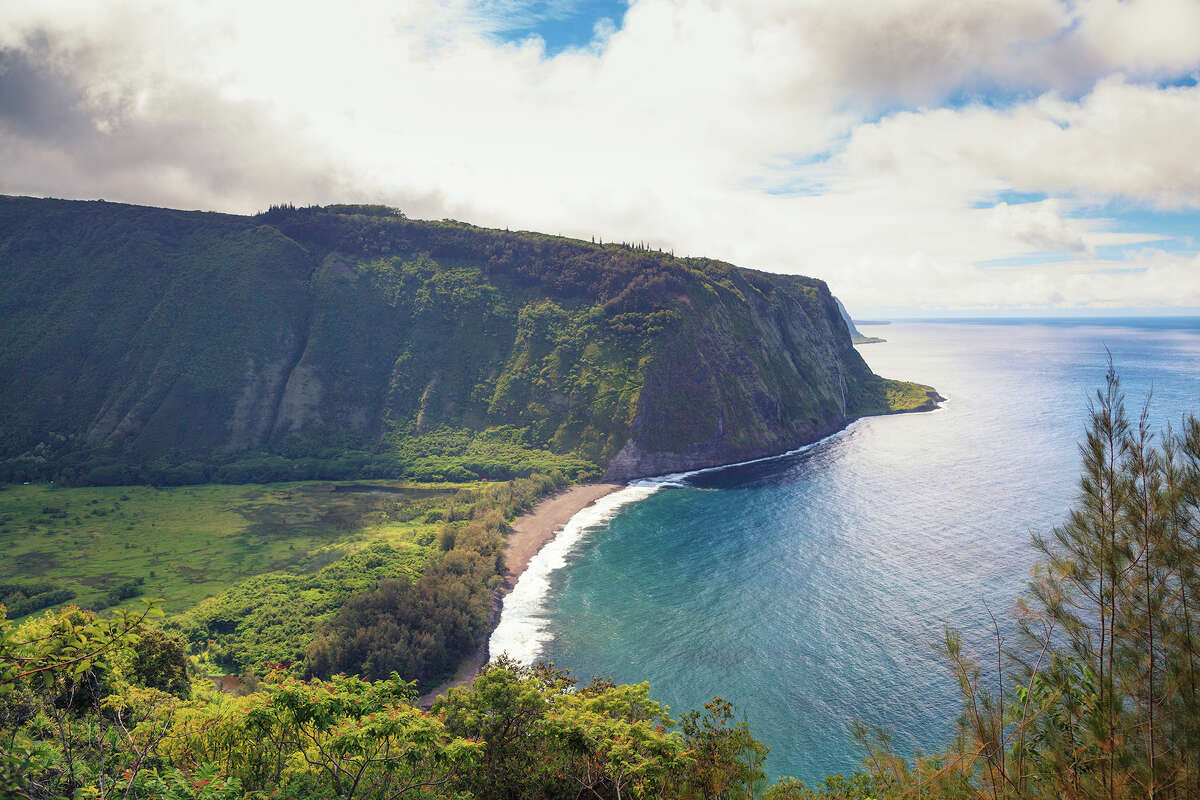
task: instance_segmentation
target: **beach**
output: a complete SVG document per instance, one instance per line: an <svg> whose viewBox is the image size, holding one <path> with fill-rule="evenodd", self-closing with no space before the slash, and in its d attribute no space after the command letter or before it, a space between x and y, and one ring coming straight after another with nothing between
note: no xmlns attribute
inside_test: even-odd
<svg viewBox="0 0 1200 800"><path fill-rule="evenodd" d="M560 532L572 517L598 500L625 487L620 484L589 483L570 486L543 500L514 522L507 536L504 556L505 576L494 598L490 625L493 629L499 619L504 597L511 592L535 555ZM438 696L455 687L471 683L489 659L488 642L486 637L469 659L462 664L453 679L422 695L419 702L422 707L428 708Z"/></svg>

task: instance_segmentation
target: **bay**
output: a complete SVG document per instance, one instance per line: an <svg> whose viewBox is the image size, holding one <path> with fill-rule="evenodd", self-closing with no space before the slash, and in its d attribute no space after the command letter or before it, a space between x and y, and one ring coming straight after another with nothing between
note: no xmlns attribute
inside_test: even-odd
<svg viewBox="0 0 1200 800"><path fill-rule="evenodd" d="M857 768L863 755L849 734L852 719L890 730L901 753L945 744L958 708L955 687L945 663L932 647L948 625L964 630L967 645L986 655L992 644L989 608L1010 636L1012 611L1035 559L1029 535L1061 523L1077 491L1079 455L1088 399L1103 382L1109 353L1120 373L1133 416L1152 389L1152 417L1158 426L1200 407L1200 319L908 322L863 329L889 341L859 348L876 373L931 384L949 399L937 412L860 420L842 433L792 456L691 475L638 498L576 538L546 582L539 656L587 679L598 674L622 682L650 681L655 696L679 713L718 695L735 703L756 736L770 746L768 773L812 780Z"/></svg>

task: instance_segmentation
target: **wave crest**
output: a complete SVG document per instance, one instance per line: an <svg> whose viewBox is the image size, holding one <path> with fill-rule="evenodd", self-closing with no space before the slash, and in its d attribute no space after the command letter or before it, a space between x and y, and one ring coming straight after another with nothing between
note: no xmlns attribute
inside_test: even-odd
<svg viewBox="0 0 1200 800"><path fill-rule="evenodd" d="M597 528L610 520L624 506L645 499L663 487L660 483L641 483L632 485L601 498L572 516L557 535L536 553L510 593L504 598L500 619L489 640L489 653L493 661L499 654L505 654L522 664L531 664L537 659L546 643L553 638L545 605L550 588L552 573L565 566L572 548Z"/></svg>

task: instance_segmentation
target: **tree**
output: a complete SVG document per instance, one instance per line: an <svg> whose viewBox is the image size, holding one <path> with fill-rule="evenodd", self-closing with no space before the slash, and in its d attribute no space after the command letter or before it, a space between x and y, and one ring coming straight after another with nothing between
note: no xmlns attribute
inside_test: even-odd
<svg viewBox="0 0 1200 800"><path fill-rule="evenodd" d="M149 617L161 613L155 602L147 601L141 613L122 611L106 618L72 607L49 612L14 629L0 605L0 691L5 707L0 719L0 796L37 797L59 792L68 796L92 783L102 793L115 784L117 774L129 764L126 753L112 752L118 740L112 716L101 712L105 698L115 688L108 679L115 661L120 660ZM39 717L45 719L48 747L29 737L22 728Z"/></svg>
<svg viewBox="0 0 1200 800"><path fill-rule="evenodd" d="M479 770L458 776L457 787L483 800L500 800L538 795L532 787L543 788L548 779L546 767L549 755L544 730L545 719L554 698L568 693L574 684L569 675L550 666L521 667L505 656L485 666L471 686L452 689L434 703L433 713L443 718L450 734L483 742L484 750Z"/></svg>
<svg viewBox="0 0 1200 800"><path fill-rule="evenodd" d="M133 647L132 680L140 686L157 689L185 699L191 691L188 675L186 646L181 637L175 634L169 634L157 628L148 628L142 631Z"/></svg>
<svg viewBox="0 0 1200 800"><path fill-rule="evenodd" d="M1129 422L1118 376L1110 366L1105 385L1089 406L1089 425L1081 449L1082 465L1079 496L1066 524L1033 541L1044 557L1018 610L1019 642L1007 649L996 626L994 690L987 688L981 661L963 652L957 633L948 630L943 649L958 679L964 706L956 745L941 757L901 770L885 743L872 743L873 775L893 779L896 796L932 790L945 797L1030 798L1200 798L1200 666L1196 600L1200 582L1200 421L1189 415L1178 432L1169 426L1158 443L1149 425L1149 399L1134 425Z"/></svg>
<svg viewBox="0 0 1200 800"><path fill-rule="evenodd" d="M236 778L248 793L279 791L282 796L327 797L379 800L444 795L451 780L478 760L481 748L476 743L447 735L442 721L413 707L413 685L393 675L384 681L369 682L343 675L328 681L301 681L291 678L266 685L263 691L241 699L231 707L196 709L176 726L170 754L173 764L190 758L217 765L223 773Z"/></svg>
<svg viewBox="0 0 1200 800"><path fill-rule="evenodd" d="M732 705L722 698L718 697L705 704L703 712L694 710L681 717L680 725L684 740L689 748L696 767L689 780L697 796L710 800L717 798L753 798L765 780L763 769L769 748L751 737L746 720L736 722Z"/></svg>

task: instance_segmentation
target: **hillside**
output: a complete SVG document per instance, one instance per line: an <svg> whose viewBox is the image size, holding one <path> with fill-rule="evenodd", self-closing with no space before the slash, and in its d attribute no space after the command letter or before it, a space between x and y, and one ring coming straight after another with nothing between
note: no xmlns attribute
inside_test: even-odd
<svg viewBox="0 0 1200 800"><path fill-rule="evenodd" d="M0 425L0 479L106 484L146 481L164 484L404 476L425 480L503 478L539 470L622 479L764 455L813 440L862 415L932 406L928 387L894 384L872 374L853 347L833 297L821 280L771 274L631 247L479 228L460 223L415 221L382 206L281 207L253 217L87 202L5 197L0 199Z"/></svg>

